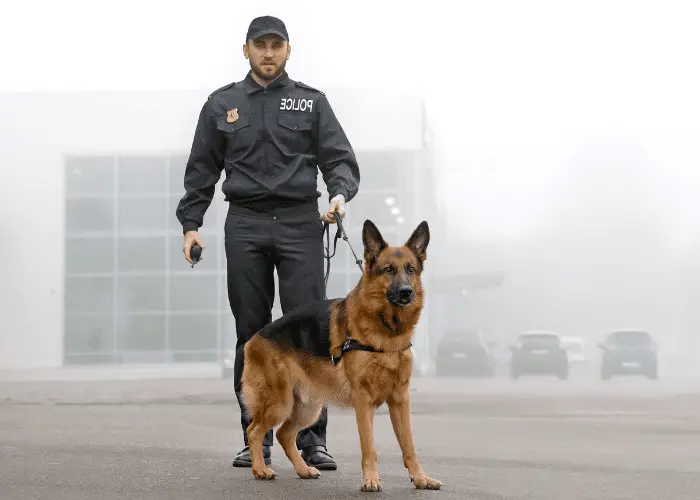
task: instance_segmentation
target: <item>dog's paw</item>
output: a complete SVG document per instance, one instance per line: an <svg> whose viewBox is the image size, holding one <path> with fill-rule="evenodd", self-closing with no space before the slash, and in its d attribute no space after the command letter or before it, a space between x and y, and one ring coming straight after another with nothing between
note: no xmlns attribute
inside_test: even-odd
<svg viewBox="0 0 700 500"><path fill-rule="evenodd" d="M321 476L320 472L317 468L308 466L304 469L296 471L299 477L303 479L316 479Z"/></svg>
<svg viewBox="0 0 700 500"><path fill-rule="evenodd" d="M258 469L253 468L252 473L255 478L261 480L271 480L276 478L276 472L272 469L266 466L265 467Z"/></svg>
<svg viewBox="0 0 700 500"><path fill-rule="evenodd" d="M368 478L365 478L363 484L360 489L360 491L365 492L379 492L382 490L380 482L378 477L372 477Z"/></svg>
<svg viewBox="0 0 700 500"><path fill-rule="evenodd" d="M441 487L441 482L438 480L430 478L426 476L415 477L415 478L411 477L411 481L412 481L416 489L422 489L439 490Z"/></svg>

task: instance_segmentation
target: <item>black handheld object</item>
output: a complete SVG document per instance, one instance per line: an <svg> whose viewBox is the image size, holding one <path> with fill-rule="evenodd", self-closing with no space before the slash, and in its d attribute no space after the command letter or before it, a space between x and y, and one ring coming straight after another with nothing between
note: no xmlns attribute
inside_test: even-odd
<svg viewBox="0 0 700 500"><path fill-rule="evenodd" d="M190 256L192 260L192 268L193 268L195 264L201 260L202 248L202 247L197 244L195 244L191 247L190 252Z"/></svg>

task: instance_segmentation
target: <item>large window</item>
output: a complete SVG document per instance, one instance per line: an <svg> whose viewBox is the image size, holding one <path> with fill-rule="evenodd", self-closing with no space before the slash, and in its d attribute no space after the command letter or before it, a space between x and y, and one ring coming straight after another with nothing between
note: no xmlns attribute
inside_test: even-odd
<svg viewBox="0 0 700 500"><path fill-rule="evenodd" d="M159 156L155 155L125 156L66 157L65 332L64 352L66 364L193 361L213 361L218 359L223 336L235 335L224 320L229 310L225 294L219 292L225 288L221 229L222 198L217 185L217 195L206 215L201 234L207 245L206 255L193 271L183 258L181 227L175 216L175 208L183 192L184 155Z"/></svg>

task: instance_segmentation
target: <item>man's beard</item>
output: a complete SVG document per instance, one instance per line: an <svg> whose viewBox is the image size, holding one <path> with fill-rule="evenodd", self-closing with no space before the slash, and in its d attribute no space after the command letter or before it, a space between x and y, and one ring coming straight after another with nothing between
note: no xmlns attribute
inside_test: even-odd
<svg viewBox="0 0 700 500"><path fill-rule="evenodd" d="M252 61L250 63L251 69L256 76L262 80L268 82L268 83L273 81L277 78L285 71L286 61L284 61L277 67L275 72L271 74L264 72L259 68L254 65Z"/></svg>

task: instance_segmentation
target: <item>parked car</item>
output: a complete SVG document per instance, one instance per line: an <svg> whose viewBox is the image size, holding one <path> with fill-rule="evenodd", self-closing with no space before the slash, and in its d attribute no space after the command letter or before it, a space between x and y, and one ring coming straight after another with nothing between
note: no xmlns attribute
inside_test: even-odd
<svg viewBox="0 0 700 500"><path fill-rule="evenodd" d="M608 381L615 375L646 375L649 379L656 380L658 376L658 346L649 333L644 330L616 330L607 335L604 342L598 345L602 351L601 370L601 378Z"/></svg>
<svg viewBox="0 0 700 500"><path fill-rule="evenodd" d="M448 331L440 340L438 344L435 364L436 376L482 376L491 377L495 375L494 359L489 346L479 331L456 331Z"/></svg>
<svg viewBox="0 0 700 500"><path fill-rule="evenodd" d="M517 379L522 375L555 375L562 380L568 379L569 371L569 365L567 353L562 344L560 335L556 332L542 331L529 331L520 334L511 348L510 370L511 378Z"/></svg>

